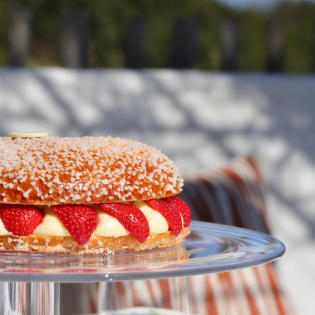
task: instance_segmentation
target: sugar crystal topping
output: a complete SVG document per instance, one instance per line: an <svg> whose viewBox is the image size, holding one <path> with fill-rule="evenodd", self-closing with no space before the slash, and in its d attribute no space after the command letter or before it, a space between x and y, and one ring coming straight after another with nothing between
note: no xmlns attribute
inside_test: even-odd
<svg viewBox="0 0 315 315"><path fill-rule="evenodd" d="M106 137L62 138L57 137L35 138L18 138L2 137L0 141L0 202L15 203L36 203L49 204L65 202L70 203L76 203L116 201L125 201L139 199L149 199L156 195L178 193L181 189L183 182L174 163L158 150L136 141L118 138Z"/></svg>

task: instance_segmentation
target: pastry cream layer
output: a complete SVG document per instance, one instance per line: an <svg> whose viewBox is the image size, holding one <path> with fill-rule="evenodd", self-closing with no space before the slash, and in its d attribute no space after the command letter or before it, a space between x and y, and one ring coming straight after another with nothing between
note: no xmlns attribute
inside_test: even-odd
<svg viewBox="0 0 315 315"><path fill-rule="evenodd" d="M134 201L134 206L141 210L144 214L148 221L150 230L150 233L160 234L165 232L168 231L169 227L167 222L165 218L158 212L153 209L146 203L142 201L136 201L135 203Z"/></svg>
<svg viewBox="0 0 315 315"><path fill-rule="evenodd" d="M8 231L7 230L4 225L1 219L0 220L0 235L8 235L13 234Z"/></svg>
<svg viewBox="0 0 315 315"><path fill-rule="evenodd" d="M115 237L128 235L130 234L117 219L107 214L96 205L89 205L98 215L100 221L96 229L92 234L96 236L102 236ZM33 232L34 235L54 236L69 236L71 235L49 206L41 206L40 209L44 212L44 217L42 222ZM132 204L143 212L149 222L150 233L160 234L168 231L169 227L167 222L161 214L153 209L146 203L142 201L137 201ZM0 218L0 235L8 235L12 233L8 232Z"/></svg>
<svg viewBox="0 0 315 315"><path fill-rule="evenodd" d="M35 235L56 236L71 236L70 234L56 215L52 210L50 206L45 206L40 209L44 212L44 217L42 223L34 230L33 234Z"/></svg>
<svg viewBox="0 0 315 315"><path fill-rule="evenodd" d="M93 233L93 235L98 236L124 236L130 234L122 225L117 219L107 214L102 210L100 208L98 205L91 205L93 206L89 206L94 210L95 210L98 215L100 221L96 229Z"/></svg>

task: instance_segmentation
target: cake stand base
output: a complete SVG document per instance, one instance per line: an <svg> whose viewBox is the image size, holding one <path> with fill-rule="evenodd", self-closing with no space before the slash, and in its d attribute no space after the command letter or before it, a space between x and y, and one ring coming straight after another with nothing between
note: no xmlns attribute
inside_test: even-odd
<svg viewBox="0 0 315 315"><path fill-rule="evenodd" d="M136 252L119 252L114 255L96 256L86 256L58 255L0 253L0 281L5 282L5 315L55 315L60 314L59 300L60 292L59 282L68 283L101 282L99 295L98 314L108 314L124 309L134 308L140 305L147 307L145 302L150 300L150 291L145 291L139 296L140 303L133 302L132 294L127 300L124 294L119 294L119 287L112 283L124 281L136 281L127 292L132 292L132 288L138 280L161 279L170 279L169 290L164 293L169 295L169 302L164 305L158 301L152 301L152 306L159 308L168 308L182 314L189 314L189 286L185 277L204 274L230 271L271 262L282 256L285 251L285 246L278 240L270 236L253 231L229 226L193 221L190 225L191 233L183 243L169 247Z"/></svg>
<svg viewBox="0 0 315 315"><path fill-rule="evenodd" d="M60 315L60 283L48 282L33 282L29 283L25 282L4 282L4 315Z"/></svg>
<svg viewBox="0 0 315 315"><path fill-rule="evenodd" d="M171 305L167 306L166 305L162 298L159 302L152 303L151 299L142 298L140 303L141 307L139 307L139 301L127 297L121 294L122 292L118 282L99 282L98 301L98 315L126 315L131 314L138 315L161 314L184 315L190 315L190 302L189 281L188 277L179 277L177 278L172 278L166 279L168 286L171 290L170 294L167 298ZM137 281L132 281L127 284L131 291L133 287L137 287ZM144 284L141 281L140 286ZM169 307L169 309L165 309L165 307Z"/></svg>

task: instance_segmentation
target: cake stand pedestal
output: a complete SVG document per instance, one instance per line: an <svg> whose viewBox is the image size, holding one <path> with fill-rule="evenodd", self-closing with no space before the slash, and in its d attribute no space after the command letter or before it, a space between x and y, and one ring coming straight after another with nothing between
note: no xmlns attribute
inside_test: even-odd
<svg viewBox="0 0 315 315"><path fill-rule="evenodd" d="M25 315L37 314L50 315L60 315L60 283L48 282L33 282L29 283L25 282L4 282L4 314Z"/></svg>
<svg viewBox="0 0 315 315"><path fill-rule="evenodd" d="M223 272L254 266L273 261L282 256L285 251L284 245L278 240L266 234L244 229L222 225L198 222L193 221L190 226L192 232L183 243L171 247L137 252L125 252L104 256L83 256L27 254L0 254L0 281L5 282L5 315L60 315L60 282L67 283L100 282L99 297L99 315L109 310L109 315L117 309L117 304L113 306L112 299L113 293L110 287L110 282L151 279L159 279L181 277L178 286L180 292L186 296L184 300L186 307L182 307L179 311L189 314L189 287L185 279L189 276Z"/></svg>

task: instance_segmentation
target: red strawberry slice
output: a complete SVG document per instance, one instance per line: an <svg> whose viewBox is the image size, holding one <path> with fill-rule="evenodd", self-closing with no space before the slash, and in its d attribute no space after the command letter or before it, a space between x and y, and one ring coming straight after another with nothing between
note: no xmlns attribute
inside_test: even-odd
<svg viewBox="0 0 315 315"><path fill-rule="evenodd" d="M31 205L22 205L4 204L0 204L0 217L6 229L11 232L15 235L22 236L27 236L33 232L36 228L43 220L43 215L41 211L35 206Z"/></svg>
<svg viewBox="0 0 315 315"><path fill-rule="evenodd" d="M188 227L191 221L191 213L190 209L186 203L180 198L177 196L170 196L172 197L167 197L160 200L162 200L170 203L176 207L182 216L183 218L184 223L184 227Z"/></svg>
<svg viewBox="0 0 315 315"><path fill-rule="evenodd" d="M181 233L182 227L182 222L180 214L177 208L173 205L169 203L151 199L153 200L145 200L146 203L155 210L159 212L166 220L169 226L169 230L173 231L173 233L177 236Z"/></svg>
<svg viewBox="0 0 315 315"><path fill-rule="evenodd" d="M87 243L91 235L96 228L99 222L99 219L95 211L88 207L83 205L55 205L51 207L54 212L64 225L71 235L79 245L83 245Z"/></svg>
<svg viewBox="0 0 315 315"><path fill-rule="evenodd" d="M105 203L99 205L101 209L109 215L113 216L141 243L145 242L148 237L150 233L149 225L147 220L144 214L137 208L131 205L126 204L114 203Z"/></svg>

